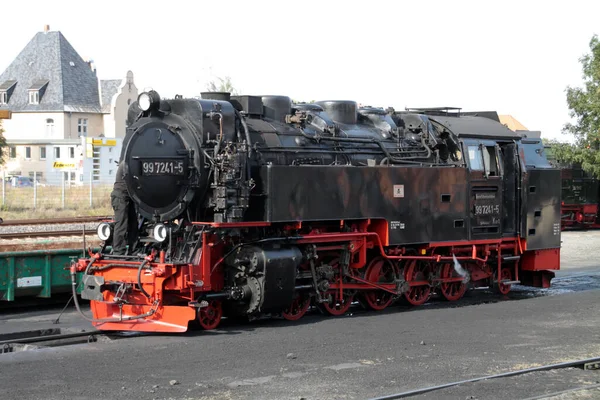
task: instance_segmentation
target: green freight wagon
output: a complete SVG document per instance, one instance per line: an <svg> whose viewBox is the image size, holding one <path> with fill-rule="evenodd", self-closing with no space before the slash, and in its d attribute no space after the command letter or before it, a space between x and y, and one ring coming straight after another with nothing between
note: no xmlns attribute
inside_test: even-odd
<svg viewBox="0 0 600 400"><path fill-rule="evenodd" d="M76 249L54 249L30 251L20 251L0 253L0 301L12 302L19 298L30 296L35 296L41 298L50 298L54 295L71 292L71 281L69 268L72 260L76 260L84 255L81 247ZM78 284L81 274L79 272L78 277Z"/></svg>

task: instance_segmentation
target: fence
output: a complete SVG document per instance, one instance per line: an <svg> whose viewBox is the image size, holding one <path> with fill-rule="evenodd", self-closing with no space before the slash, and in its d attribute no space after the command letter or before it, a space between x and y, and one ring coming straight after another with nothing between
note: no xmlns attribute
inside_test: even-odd
<svg viewBox="0 0 600 400"><path fill-rule="evenodd" d="M100 180L98 176L91 173L87 176L82 176L83 180L75 181L65 180L64 174L61 183L52 185L38 181L35 173L32 179L11 179L5 176L2 180L2 205L0 217L8 219L47 218L92 215L112 215L113 211L110 202L110 195L113 187L112 183L105 183L115 179L113 175Z"/></svg>

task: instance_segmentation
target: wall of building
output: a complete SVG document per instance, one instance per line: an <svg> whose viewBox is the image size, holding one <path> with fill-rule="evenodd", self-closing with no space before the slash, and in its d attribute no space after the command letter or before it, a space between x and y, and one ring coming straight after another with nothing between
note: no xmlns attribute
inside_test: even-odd
<svg viewBox="0 0 600 400"><path fill-rule="evenodd" d="M110 114L105 114L104 117L105 137L111 137L124 138L126 130L126 123L129 105L133 102L137 100L138 94L138 90L133 81L133 73L129 70L126 77L116 95L111 99Z"/></svg>
<svg viewBox="0 0 600 400"><path fill-rule="evenodd" d="M20 139L24 138L31 139L60 139L64 138L63 134L65 127L65 119L62 113L53 113L13 112L11 119L3 120L4 135L6 139ZM53 124L47 121L52 120Z"/></svg>
<svg viewBox="0 0 600 400"><path fill-rule="evenodd" d="M10 149L9 149L4 168L7 175L12 175L29 176L36 172L38 181L42 182L45 178L44 173L46 170L46 158L41 158L40 147L45 147L47 146L33 145L26 146L10 146L15 148L16 155L15 159L10 157ZM30 158L26 158L27 152L26 148L30 148Z"/></svg>
<svg viewBox="0 0 600 400"><path fill-rule="evenodd" d="M47 145L47 155L45 168L46 172L46 183L52 185L61 185L64 174L66 184L73 185L81 184L81 176L83 173L83 147L81 142L64 144L55 144Z"/></svg>
<svg viewBox="0 0 600 400"><path fill-rule="evenodd" d="M97 137L101 134L104 134L104 126L103 115L99 113L98 114L84 113L64 113L64 136L61 138L68 139L76 139L80 136L78 128L79 126L79 119L87 119L87 132L85 136L92 137Z"/></svg>
<svg viewBox="0 0 600 400"><path fill-rule="evenodd" d="M87 138L86 148L86 152L83 163L83 169L85 172L84 180L89 181L91 179L94 184L113 184L115 179L115 174L118 166L117 164L121 150L122 143L122 139L110 139L106 138L100 139Z"/></svg>
<svg viewBox="0 0 600 400"><path fill-rule="evenodd" d="M32 143L12 143L8 139L8 145L16 149L16 157L10 159L10 153L1 171L1 175L10 176L14 175L27 176L33 176L34 171L39 183L55 186L62 185L63 179L67 185L73 185L106 184L114 183L118 159L121 151L122 139L115 139L83 137L75 140L55 140L40 144ZM42 160L40 148L46 148L46 158ZM31 158L26 158L26 147L31 148Z"/></svg>

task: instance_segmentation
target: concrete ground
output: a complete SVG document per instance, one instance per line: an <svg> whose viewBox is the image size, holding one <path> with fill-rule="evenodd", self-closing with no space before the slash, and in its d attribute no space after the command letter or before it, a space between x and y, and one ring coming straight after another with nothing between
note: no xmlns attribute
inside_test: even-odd
<svg viewBox="0 0 600 400"><path fill-rule="evenodd" d="M379 313L354 309L344 317L334 318L312 313L296 323L278 320L267 320L244 324L225 321L217 331L193 332L182 335L149 335L116 340L105 339L94 343L0 354L0 394L6 399L115 399L368 399L414 389L550 363L600 356L600 263L594 255L600 241L600 232L585 233L563 232L562 269L550 290L516 287L508 297L500 297L486 291L476 291L453 305L435 300L419 308L394 307ZM420 399L525 399L600 382L600 372L572 368L462 385L414 397ZM58 325L52 323L60 309L49 312L0 314L0 333L48 326L67 330L90 329L89 324L69 310ZM598 388L555 397L551 399L600 398Z"/></svg>

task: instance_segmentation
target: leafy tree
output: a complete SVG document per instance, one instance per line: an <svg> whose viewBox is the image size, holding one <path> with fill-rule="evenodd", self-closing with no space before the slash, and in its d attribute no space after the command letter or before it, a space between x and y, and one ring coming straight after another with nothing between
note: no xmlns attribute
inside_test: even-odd
<svg viewBox="0 0 600 400"><path fill-rule="evenodd" d="M234 87L229 76L224 77L226 78L217 77L217 81L213 80L208 83L206 87L208 91L213 92L228 92L234 95L239 95L237 88Z"/></svg>
<svg viewBox="0 0 600 400"><path fill-rule="evenodd" d="M6 141L3 134L4 134L4 130L2 126L2 122L0 119L0 165L3 165L5 162L6 149L7 145Z"/></svg>
<svg viewBox="0 0 600 400"><path fill-rule="evenodd" d="M575 122L565 124L563 128L563 134L569 134L574 136L575 144L563 143L555 141L551 143L553 154L557 160L563 163L571 163L580 164L584 170L600 177L600 40L595 34L589 42L590 52L579 59L582 66L584 84L582 88L567 87L566 91L570 117L575 118Z"/></svg>

